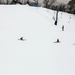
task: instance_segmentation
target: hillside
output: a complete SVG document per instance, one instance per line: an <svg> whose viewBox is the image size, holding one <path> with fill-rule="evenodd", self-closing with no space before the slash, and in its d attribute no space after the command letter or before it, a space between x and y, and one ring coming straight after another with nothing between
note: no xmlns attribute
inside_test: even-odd
<svg viewBox="0 0 75 75"><path fill-rule="evenodd" d="M61 12L59 12L59 14L58 25L56 26L54 25L54 21L53 17L55 17L55 11L50 10L40 7L31 7L27 5L22 6L20 5L11 5L7 6L5 5L1 5L0 8L0 74L75 74L75 24L75 16L73 15ZM25 41L17 40L21 37L24 37ZM59 43L54 43L57 39L58 38L61 42ZM63 24L65 29L63 32L61 28Z"/></svg>

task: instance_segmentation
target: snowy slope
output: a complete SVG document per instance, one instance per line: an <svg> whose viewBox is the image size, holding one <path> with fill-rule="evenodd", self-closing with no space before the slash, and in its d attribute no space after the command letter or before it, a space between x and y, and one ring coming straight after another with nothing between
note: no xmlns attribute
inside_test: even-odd
<svg viewBox="0 0 75 75"><path fill-rule="evenodd" d="M65 13L60 12L59 15L58 25L56 26L55 27L53 17L55 17L55 13L57 13L54 11L39 7L31 7L27 5L22 6L20 5L11 5L5 6L7 5L2 6L1 4L0 9L0 74L75 74L75 38L75 24L74 26L75 20L75 16ZM61 42L62 43L53 43L55 42L57 38L59 38ZM21 37L25 37L23 38L27 40L26 41L22 41L18 40ZM62 31L61 28L63 24L65 28L65 31ZM71 16L71 20L70 18Z"/></svg>

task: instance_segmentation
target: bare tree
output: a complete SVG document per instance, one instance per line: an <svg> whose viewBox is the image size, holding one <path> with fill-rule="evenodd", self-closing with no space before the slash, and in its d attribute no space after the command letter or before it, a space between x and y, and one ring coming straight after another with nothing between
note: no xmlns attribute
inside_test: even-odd
<svg viewBox="0 0 75 75"><path fill-rule="evenodd" d="M56 0L49 0L49 7L53 6L52 5Z"/></svg>
<svg viewBox="0 0 75 75"><path fill-rule="evenodd" d="M56 0L44 0L44 2L42 3L44 3L46 8L50 8L51 6Z"/></svg>
<svg viewBox="0 0 75 75"><path fill-rule="evenodd" d="M13 0L7 0L7 4L11 4Z"/></svg>
<svg viewBox="0 0 75 75"><path fill-rule="evenodd" d="M44 3L46 8L48 8L48 6L49 0L44 0L44 2L42 3Z"/></svg>
<svg viewBox="0 0 75 75"><path fill-rule="evenodd" d="M3 4L7 4L7 0L0 0L0 3Z"/></svg>
<svg viewBox="0 0 75 75"><path fill-rule="evenodd" d="M27 0L19 0L17 1L21 4L26 4L27 2Z"/></svg>

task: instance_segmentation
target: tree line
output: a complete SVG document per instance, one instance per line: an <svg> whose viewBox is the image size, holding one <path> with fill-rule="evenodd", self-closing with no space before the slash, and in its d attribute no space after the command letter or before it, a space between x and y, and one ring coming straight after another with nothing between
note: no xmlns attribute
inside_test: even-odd
<svg viewBox="0 0 75 75"><path fill-rule="evenodd" d="M43 7L47 7L45 8L56 10L66 12L70 13L75 14L75 0L71 0L67 3L69 4L65 4L61 3L57 5L54 4L55 0L44 0L45 6Z"/></svg>
<svg viewBox="0 0 75 75"><path fill-rule="evenodd" d="M57 1L55 0L42 0L42 3L40 5L40 0L0 0L0 4L17 4L18 3L23 5L27 4L31 6L42 6L42 7L54 10L57 10L70 13L75 14L75 0L71 0L67 3L69 4L65 4L61 3L57 5L53 4Z"/></svg>
<svg viewBox="0 0 75 75"><path fill-rule="evenodd" d="M0 0L0 4L18 4L16 3L23 4L30 4L31 5L32 3L36 3L34 4L38 3L38 0L32 0L34 1L30 0Z"/></svg>

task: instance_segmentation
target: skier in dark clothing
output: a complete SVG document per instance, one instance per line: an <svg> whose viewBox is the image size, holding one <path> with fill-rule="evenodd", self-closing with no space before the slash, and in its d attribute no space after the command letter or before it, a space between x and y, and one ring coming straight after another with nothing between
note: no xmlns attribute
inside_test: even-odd
<svg viewBox="0 0 75 75"><path fill-rule="evenodd" d="M22 36L20 39L20 40L24 40Z"/></svg>
<svg viewBox="0 0 75 75"><path fill-rule="evenodd" d="M64 31L64 24L62 27L62 31Z"/></svg>
<svg viewBox="0 0 75 75"><path fill-rule="evenodd" d="M60 43L59 39L58 38L56 42L53 43Z"/></svg>
<svg viewBox="0 0 75 75"><path fill-rule="evenodd" d="M22 37L19 39L17 40L25 41L27 40Z"/></svg>
<svg viewBox="0 0 75 75"><path fill-rule="evenodd" d="M58 44L60 42L58 38L57 41Z"/></svg>
<svg viewBox="0 0 75 75"><path fill-rule="evenodd" d="M55 25L57 25L57 19L55 22Z"/></svg>

